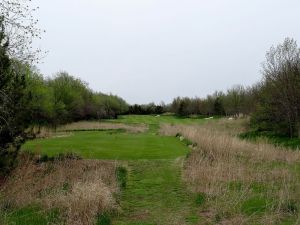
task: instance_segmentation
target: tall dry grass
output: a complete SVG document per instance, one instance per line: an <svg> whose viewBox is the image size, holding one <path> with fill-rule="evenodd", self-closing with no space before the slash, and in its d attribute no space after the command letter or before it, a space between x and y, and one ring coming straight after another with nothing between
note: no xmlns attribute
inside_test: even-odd
<svg viewBox="0 0 300 225"><path fill-rule="evenodd" d="M116 203L112 195L118 191L115 174L116 166L115 162L88 160L67 160L43 163L36 164L34 160L26 156L23 156L23 163L14 171L6 182L1 188L0 193L1 197L0 206L12 208L19 208L34 204L40 205L43 210L51 209L55 208L60 210L60 215L65 224L69 225L74 224L86 225L95 224L97 214L117 209Z"/></svg>
<svg viewBox="0 0 300 225"><path fill-rule="evenodd" d="M121 129L127 131L125 132L134 133L143 133L147 131L149 127L145 124L136 124L128 125L130 124L112 123L105 122L89 121L78 121L80 122L75 122L60 126L55 129L50 127L34 127L30 128L30 132L34 134L36 138L62 137L68 136L72 135L71 131L83 131L104 130L117 130Z"/></svg>
<svg viewBox="0 0 300 225"><path fill-rule="evenodd" d="M232 224L278 224L286 218L293 217L300 225L300 215L296 208L300 206L300 179L299 172L300 152L288 150L284 148L274 146L265 142L251 143L240 139L234 135L243 130L243 121L228 121L222 120L220 121L207 123L199 126L165 125L161 126L161 133L165 135L175 135L179 133L184 137L197 144L186 160L183 174L184 180L188 183L191 190L197 193L201 193L205 198L205 204L202 208L201 214L209 223ZM265 202L265 208L260 202Z"/></svg>
<svg viewBox="0 0 300 225"><path fill-rule="evenodd" d="M147 125L143 124L138 124L130 125L119 123L98 122L96 122L98 121L79 121L81 122L76 122L64 125L57 128L57 131L67 131L86 130L100 130L119 129L123 129L129 132L135 133L139 133L146 132L148 128Z"/></svg>

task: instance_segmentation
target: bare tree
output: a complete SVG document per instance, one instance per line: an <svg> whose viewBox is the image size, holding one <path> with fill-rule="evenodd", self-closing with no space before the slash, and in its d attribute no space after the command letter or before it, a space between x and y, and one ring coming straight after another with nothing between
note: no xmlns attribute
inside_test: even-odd
<svg viewBox="0 0 300 225"><path fill-rule="evenodd" d="M227 94L224 103L224 105L226 112L227 115L231 115L237 117L239 117L243 110L242 109L244 101L245 91L244 87L240 85L236 85L231 88L227 90Z"/></svg>
<svg viewBox="0 0 300 225"><path fill-rule="evenodd" d="M264 81L266 85L266 90L267 94L270 98L268 102L271 107L273 115L282 121L286 121L288 126L290 137L294 136L297 131L300 139L300 50L297 45L297 43L294 39L286 38L284 42L275 47L272 47L266 56L266 62L263 63L263 69Z"/></svg>
<svg viewBox="0 0 300 225"><path fill-rule="evenodd" d="M0 0L0 16L3 21L3 24L5 28L5 35L8 40L9 45L8 48L8 52L9 56L23 62L29 63L36 62L40 59L41 55L41 50L32 46L34 39L41 39L41 34L46 31L41 30L37 25L39 21L33 17L34 12L38 10L38 7L32 7L32 0Z"/></svg>

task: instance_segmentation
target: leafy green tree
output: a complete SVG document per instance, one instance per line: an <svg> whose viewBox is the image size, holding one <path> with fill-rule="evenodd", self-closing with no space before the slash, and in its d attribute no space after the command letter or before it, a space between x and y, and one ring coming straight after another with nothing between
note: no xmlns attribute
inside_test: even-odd
<svg viewBox="0 0 300 225"><path fill-rule="evenodd" d="M224 100L224 107L227 115L231 115L237 117L242 113L243 106L245 98L245 91L244 87L240 85L237 85L228 90L226 96Z"/></svg>
<svg viewBox="0 0 300 225"><path fill-rule="evenodd" d="M49 125L51 123L51 119L54 115L54 101L52 89L48 87L42 75L32 69L26 78L26 88L25 95L27 99L28 117L27 117L29 121L31 126L36 126L40 127Z"/></svg>

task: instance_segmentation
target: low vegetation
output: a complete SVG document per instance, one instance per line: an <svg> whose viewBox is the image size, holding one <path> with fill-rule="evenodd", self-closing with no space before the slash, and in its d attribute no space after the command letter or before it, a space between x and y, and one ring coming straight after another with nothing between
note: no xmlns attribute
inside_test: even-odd
<svg viewBox="0 0 300 225"><path fill-rule="evenodd" d="M262 142L251 143L240 139L232 134L237 134L233 128L231 134L224 129L220 129L213 123L207 123L209 124L198 126L164 125L161 130L162 134L175 136L178 132L186 138L197 144L189 155L185 163L183 179L190 184L190 189L199 194L196 200L200 206L202 216L207 219L207 223L238 224L284 224L295 224L299 223L300 217L299 209L300 205L299 198L300 200L299 191L300 185L299 168L300 153L287 149ZM237 121L224 121L222 122L224 127L228 126L235 127L235 125L229 125Z"/></svg>
<svg viewBox="0 0 300 225"><path fill-rule="evenodd" d="M97 215L99 215L117 210L116 199L112 196L119 191L116 178L116 170L117 164L114 162L104 161L73 159L70 157L62 157L54 161L42 162L35 156L24 152L20 157L22 162L12 173L10 177L5 181L0 191L1 198L0 203L0 224L48 224L49 220L57 224L67 224L71 225L76 224L81 225L96 224Z"/></svg>

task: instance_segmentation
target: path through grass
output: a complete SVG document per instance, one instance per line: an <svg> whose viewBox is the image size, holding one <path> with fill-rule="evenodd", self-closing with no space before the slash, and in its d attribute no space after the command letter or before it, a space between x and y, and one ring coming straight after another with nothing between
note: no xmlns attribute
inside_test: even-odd
<svg viewBox="0 0 300 225"><path fill-rule="evenodd" d="M115 219L113 224L120 225L156 225L160 224L165 225L176 225L193 224L197 223L199 219L197 215L194 196L187 191L184 185L181 181L181 168L182 158L178 158L174 160L164 160L130 161L129 164L130 171L127 186L123 192L121 200L121 204L123 211L119 217Z"/></svg>

